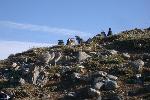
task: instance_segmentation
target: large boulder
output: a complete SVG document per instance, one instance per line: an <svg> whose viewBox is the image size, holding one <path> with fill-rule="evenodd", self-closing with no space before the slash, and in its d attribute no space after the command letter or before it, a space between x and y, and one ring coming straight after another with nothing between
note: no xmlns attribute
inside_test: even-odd
<svg viewBox="0 0 150 100"><path fill-rule="evenodd" d="M95 84L94 87L94 88L98 90L101 89L104 84L103 82L99 82Z"/></svg>
<svg viewBox="0 0 150 100"><path fill-rule="evenodd" d="M133 62L129 62L129 63L133 68L134 70L139 71L143 68L144 64L144 62L143 61L139 59L140 60L137 60Z"/></svg>
<svg viewBox="0 0 150 100"><path fill-rule="evenodd" d="M55 61L56 64L61 58L62 56L62 53L61 52L57 52L55 55L54 61Z"/></svg>
<svg viewBox="0 0 150 100"><path fill-rule="evenodd" d="M78 57L77 57L80 63L80 61L83 61L88 58L91 57L91 56L84 52L80 52L82 51L78 52Z"/></svg>
<svg viewBox="0 0 150 100"><path fill-rule="evenodd" d="M110 78L108 79L113 80L115 81L119 78L117 76L109 75L108 73L107 78Z"/></svg>
<svg viewBox="0 0 150 100"><path fill-rule="evenodd" d="M40 59L42 62L48 64L51 59L52 61L52 56L48 51L46 52L41 54Z"/></svg>
<svg viewBox="0 0 150 100"><path fill-rule="evenodd" d="M43 71L41 72L40 72L37 78L36 85L42 87L47 84L48 80L48 78L45 72Z"/></svg>
<svg viewBox="0 0 150 100"><path fill-rule="evenodd" d="M36 66L33 71L33 73L31 72L33 76L32 77L32 84L36 84L35 85L37 84L37 80L39 76L40 73L39 66Z"/></svg>
<svg viewBox="0 0 150 100"><path fill-rule="evenodd" d="M119 87L116 81L114 81L107 79L109 80L106 80L104 85L106 90L113 90Z"/></svg>
<svg viewBox="0 0 150 100"><path fill-rule="evenodd" d="M107 75L107 73L103 71L98 71L94 73L93 76L104 77L108 76Z"/></svg>
<svg viewBox="0 0 150 100"><path fill-rule="evenodd" d="M102 77L96 77L98 78L94 78L94 84L98 83L99 82L105 82L106 79Z"/></svg>
<svg viewBox="0 0 150 100"><path fill-rule="evenodd" d="M102 100L102 96L100 96L96 99L98 100Z"/></svg>
<svg viewBox="0 0 150 100"><path fill-rule="evenodd" d="M45 85L46 85L46 84L48 80L46 73L44 70L41 70L43 69L38 66L35 66L33 70L33 71L30 72L32 79L32 84L42 87ZM31 80L30 79L30 81L31 81Z"/></svg>
<svg viewBox="0 0 150 100"><path fill-rule="evenodd" d="M42 67L43 66L30 66L30 67L26 69L27 68L23 68L21 71L21 76L20 77L22 78L19 79L19 83L23 85L24 84L27 82L31 84L32 84L42 87L46 84L48 80L47 75L47 74Z"/></svg>

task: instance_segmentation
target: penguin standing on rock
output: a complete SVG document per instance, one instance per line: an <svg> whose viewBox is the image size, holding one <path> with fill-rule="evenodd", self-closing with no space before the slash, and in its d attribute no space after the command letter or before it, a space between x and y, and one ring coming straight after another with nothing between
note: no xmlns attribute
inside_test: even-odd
<svg viewBox="0 0 150 100"><path fill-rule="evenodd" d="M112 34L113 36L112 31L110 27L107 35L108 36L112 36Z"/></svg>

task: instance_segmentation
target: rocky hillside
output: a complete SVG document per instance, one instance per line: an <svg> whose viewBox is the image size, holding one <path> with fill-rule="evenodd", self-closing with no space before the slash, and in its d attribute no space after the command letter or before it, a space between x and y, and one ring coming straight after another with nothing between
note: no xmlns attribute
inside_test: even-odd
<svg viewBox="0 0 150 100"><path fill-rule="evenodd" d="M0 94L0 98L10 98L10 100L149 100L150 98L150 28L148 28L143 30L139 29L135 29L127 31L124 31L116 35L106 37L104 36L98 35L80 44L68 43L70 45L62 45L60 44L52 47L38 48L34 48L24 52L13 55L14 54L10 55L7 59L0 61L0 88L1 92Z"/></svg>

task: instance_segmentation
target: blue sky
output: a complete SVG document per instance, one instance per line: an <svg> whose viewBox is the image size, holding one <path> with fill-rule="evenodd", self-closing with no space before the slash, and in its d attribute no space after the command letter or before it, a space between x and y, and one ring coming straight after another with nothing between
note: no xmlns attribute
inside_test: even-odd
<svg viewBox="0 0 150 100"><path fill-rule="evenodd" d="M87 38L95 35L103 30L107 32L109 27L111 27L113 32L116 33L129 29L138 28L145 28L150 26L150 15L149 11L150 7L150 0L1 0L0 3L0 45L3 46L3 50L0 46L0 58L6 58L6 55L14 51L19 52L17 51L25 50L32 46L41 46L49 44L56 44L58 39L63 39L65 40L70 37L74 37L75 35L79 35L84 38L87 39ZM20 43L24 43L25 45L30 44L29 46L21 46ZM8 44L4 49L4 44ZM11 50L7 53L7 49ZM10 47L9 45L16 45ZM15 47L18 50L14 50Z"/></svg>

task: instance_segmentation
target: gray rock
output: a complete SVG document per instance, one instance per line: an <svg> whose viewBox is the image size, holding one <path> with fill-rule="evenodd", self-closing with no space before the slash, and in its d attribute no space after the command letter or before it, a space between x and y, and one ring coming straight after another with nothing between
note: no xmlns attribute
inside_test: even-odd
<svg viewBox="0 0 150 100"><path fill-rule="evenodd" d="M56 63L60 60L62 56L61 52L57 52L59 53L55 54L55 58L53 59L55 59L55 63Z"/></svg>
<svg viewBox="0 0 150 100"><path fill-rule="evenodd" d="M96 77L98 78L94 78L94 84L95 84L99 82L105 82L105 79L102 77Z"/></svg>
<svg viewBox="0 0 150 100"><path fill-rule="evenodd" d="M39 76L37 78L36 85L40 86L41 87L42 87L47 84L48 80L48 78L45 72L40 72Z"/></svg>
<svg viewBox="0 0 150 100"><path fill-rule="evenodd" d="M40 73L39 68L39 66L36 66L33 71L32 81L33 82L31 83L36 85L37 83L37 78L38 78Z"/></svg>
<svg viewBox="0 0 150 100"><path fill-rule="evenodd" d="M46 74L47 73L43 71L45 70L40 70L42 69L38 66L33 66L35 67L31 67L29 70L29 73L26 73L26 76L28 77L24 78L25 81L30 83L31 84L32 84L42 87L47 83L48 79Z"/></svg>
<svg viewBox="0 0 150 100"><path fill-rule="evenodd" d="M92 88L89 88L88 93L88 95L92 97L96 96L100 96L101 95L100 91Z"/></svg>
<svg viewBox="0 0 150 100"><path fill-rule="evenodd" d="M137 60L133 62L129 62L134 69L138 71L140 71L143 67L144 66L144 62L143 61L139 59L140 60Z"/></svg>
<svg viewBox="0 0 150 100"><path fill-rule="evenodd" d="M112 98L114 100L124 100L124 97L120 95L117 95Z"/></svg>
<svg viewBox="0 0 150 100"><path fill-rule="evenodd" d="M88 58L91 57L91 56L84 52L81 52L81 50L78 54L78 58L79 62L82 61L83 61Z"/></svg>
<svg viewBox="0 0 150 100"><path fill-rule="evenodd" d="M16 71L20 69L20 66L16 66L15 69Z"/></svg>
<svg viewBox="0 0 150 100"><path fill-rule="evenodd" d="M51 59L51 56L49 52L44 52L46 53L42 53L40 60L45 63L48 64Z"/></svg>
<svg viewBox="0 0 150 100"><path fill-rule="evenodd" d="M95 84L94 87L94 88L98 90L102 88L101 87L105 84L103 82L99 82Z"/></svg>
<svg viewBox="0 0 150 100"><path fill-rule="evenodd" d="M55 57L55 53L53 52L49 54L51 55L50 61L51 59L52 61Z"/></svg>
<svg viewBox="0 0 150 100"><path fill-rule="evenodd" d="M113 90L119 87L116 81L108 80L106 80L104 85L106 90Z"/></svg>
<svg viewBox="0 0 150 100"><path fill-rule="evenodd" d="M117 95L114 91L114 93L109 93L109 95L108 96L104 96L103 99L106 100L124 100L124 97L122 95L118 94Z"/></svg>
<svg viewBox="0 0 150 100"><path fill-rule="evenodd" d="M82 75L81 77L80 75L80 80L87 82L91 81L92 79L90 76L86 75Z"/></svg>
<svg viewBox="0 0 150 100"><path fill-rule="evenodd" d="M99 71L97 72L96 72L92 75L97 76L101 76L99 77L103 76L101 77L106 77L107 73L103 71Z"/></svg>
<svg viewBox="0 0 150 100"><path fill-rule="evenodd" d="M102 97L100 96L96 99L98 100L102 100Z"/></svg>
<svg viewBox="0 0 150 100"><path fill-rule="evenodd" d="M115 82L118 78L118 77L111 75L107 75L107 77L111 80L115 80Z"/></svg>

